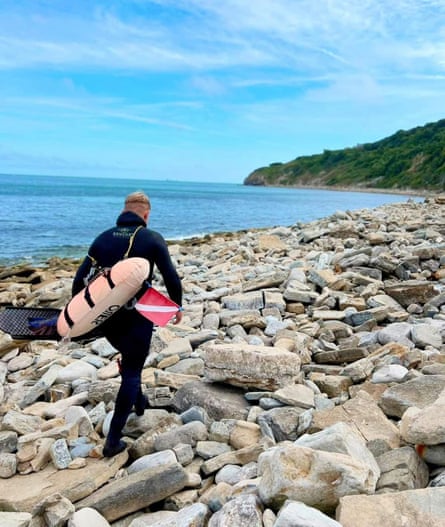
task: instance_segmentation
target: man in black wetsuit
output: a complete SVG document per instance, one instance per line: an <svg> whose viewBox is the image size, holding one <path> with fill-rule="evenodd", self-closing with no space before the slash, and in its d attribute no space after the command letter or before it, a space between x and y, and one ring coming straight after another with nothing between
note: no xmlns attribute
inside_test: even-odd
<svg viewBox="0 0 445 527"><path fill-rule="evenodd" d="M158 233L146 228L151 207L148 197L142 192L135 192L126 197L124 209L117 219L116 226L100 234L93 242L86 257L80 266L75 276L72 288L73 297L85 286L85 280L94 266L110 267L122 259L130 246L129 257L142 257L150 262L150 270L148 281L152 281L155 265L160 271L170 298L181 306L182 290L181 282L170 256L167 245L163 237ZM142 415L147 404L147 400L141 389L141 373L149 351L153 328L153 324L134 309L122 308L101 326L107 339L121 354L121 385L116 399L114 413L103 451L104 457L112 457L125 449L127 445L121 438L122 430L133 407L137 415ZM182 317L182 312L178 311L173 323L179 323Z"/></svg>

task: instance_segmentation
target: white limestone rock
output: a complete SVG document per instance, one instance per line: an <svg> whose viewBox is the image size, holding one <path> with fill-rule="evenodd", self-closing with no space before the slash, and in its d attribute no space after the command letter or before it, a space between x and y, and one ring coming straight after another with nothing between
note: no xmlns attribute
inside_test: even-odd
<svg viewBox="0 0 445 527"><path fill-rule="evenodd" d="M286 499L303 501L306 505L314 507L324 512L332 512L337 505L340 498L352 494L372 494L375 489L375 475L370 467L348 455L321 451L292 444L283 444L272 448L260 455L258 462L259 475L261 478L259 486L259 495L263 503L276 511L281 507Z"/></svg>
<svg viewBox="0 0 445 527"><path fill-rule="evenodd" d="M316 508L310 507L301 502L297 501L287 500L279 512L273 527L342 527L338 522L321 512Z"/></svg>
<svg viewBox="0 0 445 527"><path fill-rule="evenodd" d="M329 452L349 455L357 461L363 463L369 467L373 476L369 483L375 486L380 475L380 469L378 464L373 455L367 447L366 442L361 434L353 426L343 422L339 422L319 432L312 434L304 434L293 443L296 445Z"/></svg>

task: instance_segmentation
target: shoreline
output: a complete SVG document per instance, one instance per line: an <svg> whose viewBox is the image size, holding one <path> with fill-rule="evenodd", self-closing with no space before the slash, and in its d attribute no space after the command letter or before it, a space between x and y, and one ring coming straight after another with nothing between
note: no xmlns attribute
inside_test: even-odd
<svg viewBox="0 0 445 527"><path fill-rule="evenodd" d="M212 242L215 238L220 237L229 240L242 236L248 232L255 233L263 233L276 228L293 226L291 225L274 225L262 227L244 228L232 231L218 231L199 234L188 237L174 238L165 238L168 245L190 246L194 246ZM289 188L305 190L324 190L336 192L356 192L397 195L404 196L408 198L422 198L427 199L442 194L428 191L424 191L424 194L419 194L412 191L393 191L387 192L379 189L347 188L336 187L310 186L300 185L291 187L287 186L278 186L266 185L272 188ZM16 268L20 269L25 268L37 268L48 267L54 261L79 264L86 255L76 256L61 256L57 254L53 254L42 260L37 260L19 259L5 263L0 262L0 273L7 269ZM370 208L371 211L383 206L399 207L402 203L389 203ZM320 221L329 217L329 215L324 215L312 221ZM312 222L301 222L307 224Z"/></svg>
<svg viewBox="0 0 445 527"><path fill-rule="evenodd" d="M274 229L282 227L285 228L292 227L292 225L273 225L273 226L249 228L245 228L233 231L221 231L205 233L183 238L166 238L166 241L169 246L176 245L183 247L192 247L214 242L215 238L222 238L227 241L233 240L242 236L248 233L266 233ZM7 270L15 269L19 272L23 269L33 268L38 269L50 267L58 263L63 266L79 265L85 256L62 256L55 254L49 256L43 260L34 261L23 259L19 259L6 263L0 263L0 275ZM408 197L431 198L434 195L422 195L394 191L390 193ZM338 188L331 188L298 186L292 188L322 190L328 190L340 192L345 190ZM381 207L386 207L397 208L405 202L399 203L389 203L370 208L373 211ZM320 222L329 218L329 215L325 215L312 221ZM355 190L353 191L349 189L345 192L368 192L368 190ZM375 193L381 193L379 189L375 189ZM302 222L303 226L312 222Z"/></svg>
<svg viewBox="0 0 445 527"><path fill-rule="evenodd" d="M304 185L300 184L292 185L271 185L267 184L263 185L245 185L243 182L243 185L248 186L266 187L275 188L281 188L313 190L321 190L337 192L355 192L375 194L399 195L423 198L421 197L429 197L441 194L441 191L425 190L421 190L417 191L412 189L383 189L372 187L373 188L357 187L347 187L320 185Z"/></svg>

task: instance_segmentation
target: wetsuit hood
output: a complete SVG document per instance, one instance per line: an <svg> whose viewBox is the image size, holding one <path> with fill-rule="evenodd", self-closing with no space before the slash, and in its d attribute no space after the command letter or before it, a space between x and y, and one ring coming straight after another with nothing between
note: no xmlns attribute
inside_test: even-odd
<svg viewBox="0 0 445 527"><path fill-rule="evenodd" d="M130 211L126 211L122 213L121 213L117 219L116 224L118 226L122 226L137 225L146 226L146 222L143 219L143 218L138 215L137 214Z"/></svg>

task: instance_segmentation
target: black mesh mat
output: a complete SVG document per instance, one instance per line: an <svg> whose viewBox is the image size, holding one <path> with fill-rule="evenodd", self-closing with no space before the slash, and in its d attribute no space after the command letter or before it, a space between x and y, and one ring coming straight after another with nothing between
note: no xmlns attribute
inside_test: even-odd
<svg viewBox="0 0 445 527"><path fill-rule="evenodd" d="M46 334L36 334L30 327L30 321L41 319L44 324L44 321L53 319L59 315L61 310L53 308L13 307L5 307L0 313L0 330L11 335L12 339L18 339L31 340L35 339L44 340L59 340L60 338L56 331L55 327L51 327Z"/></svg>

